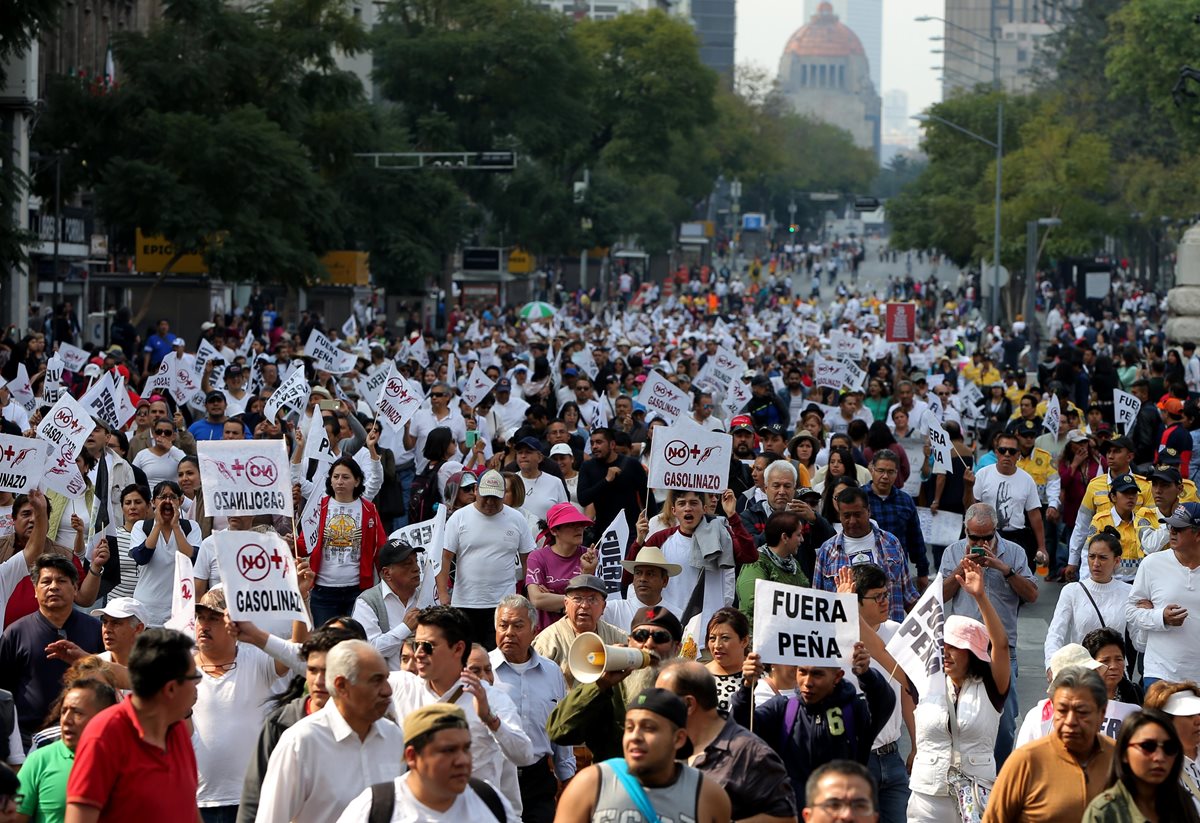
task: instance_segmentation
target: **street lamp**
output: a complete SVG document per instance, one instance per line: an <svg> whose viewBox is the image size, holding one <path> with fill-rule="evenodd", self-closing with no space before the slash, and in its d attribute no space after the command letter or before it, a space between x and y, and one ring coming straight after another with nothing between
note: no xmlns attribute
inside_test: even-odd
<svg viewBox="0 0 1200 823"><path fill-rule="evenodd" d="M927 114L914 115L912 119L916 119L920 122L936 121L992 148L996 151L996 159L994 217L994 230L992 284L990 304L991 324L996 326L1000 321L999 305L1000 275L1001 214L1003 171L1003 97L997 108L997 137L994 141L937 115Z"/></svg>
<svg viewBox="0 0 1200 823"><path fill-rule="evenodd" d="M1036 273L1039 254L1038 237L1038 227L1052 228L1063 224L1060 218L1041 218L1036 220L1027 221L1026 291L1026 326L1029 335L1030 365L1036 369L1039 355L1040 329L1036 321Z"/></svg>

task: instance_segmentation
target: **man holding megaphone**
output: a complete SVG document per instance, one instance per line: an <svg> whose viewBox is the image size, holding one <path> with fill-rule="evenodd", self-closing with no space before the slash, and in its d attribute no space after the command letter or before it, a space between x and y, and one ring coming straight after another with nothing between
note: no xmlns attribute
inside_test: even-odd
<svg viewBox="0 0 1200 823"><path fill-rule="evenodd" d="M626 699L653 685L661 666L678 655L684 632L680 621L662 606L637 610L631 622L627 644L605 644L595 635L581 634L571 649L568 659L577 682L551 714L546 726L551 740L558 745L587 745L597 760L620 755L620 737L624 724Z"/></svg>
<svg viewBox="0 0 1200 823"><path fill-rule="evenodd" d="M562 667L568 688L576 682L570 668L566 664L571 646L581 634L590 633L597 634L604 644L623 646L626 639L624 631L600 619L606 608L607 587L602 579L592 574L578 574L570 580L565 591L564 618L555 622L540 632L534 640L533 646L538 653Z"/></svg>

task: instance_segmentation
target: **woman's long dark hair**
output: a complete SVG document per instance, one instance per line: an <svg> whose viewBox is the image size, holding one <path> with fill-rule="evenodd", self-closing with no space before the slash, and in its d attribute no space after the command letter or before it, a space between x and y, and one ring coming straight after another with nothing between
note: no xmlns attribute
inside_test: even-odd
<svg viewBox="0 0 1200 823"><path fill-rule="evenodd" d="M839 485L844 484L858 488L857 478L843 475L841 476L826 477L820 506L822 516L832 525L841 521L834 505L833 490Z"/></svg>
<svg viewBox="0 0 1200 823"><path fill-rule="evenodd" d="M1116 743L1116 749L1108 784L1109 788L1121 782L1135 799L1139 794L1138 779L1128 767L1127 755L1133 735L1141 728L1149 724L1159 725L1178 749L1178 754L1174 757L1167 777L1155 790L1155 806L1160 820L1185 823L1200 823L1200 817L1190 796L1179 782L1184 756L1180 739L1170 716L1158 709L1144 709L1128 715L1122 724Z"/></svg>
<svg viewBox="0 0 1200 823"><path fill-rule="evenodd" d="M897 443L896 437L888 426L884 421L878 420L872 423L869 428L866 440L866 446L873 452L877 452L881 450L890 448Z"/></svg>

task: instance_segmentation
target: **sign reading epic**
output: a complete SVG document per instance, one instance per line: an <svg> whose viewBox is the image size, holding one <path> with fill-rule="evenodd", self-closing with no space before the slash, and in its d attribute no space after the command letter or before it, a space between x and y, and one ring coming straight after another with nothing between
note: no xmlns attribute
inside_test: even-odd
<svg viewBox="0 0 1200 823"><path fill-rule="evenodd" d="M197 445L205 507L211 514L232 515L278 514L288 516L293 514L290 473L285 444L280 440L256 440L252 441L199 441Z"/></svg>

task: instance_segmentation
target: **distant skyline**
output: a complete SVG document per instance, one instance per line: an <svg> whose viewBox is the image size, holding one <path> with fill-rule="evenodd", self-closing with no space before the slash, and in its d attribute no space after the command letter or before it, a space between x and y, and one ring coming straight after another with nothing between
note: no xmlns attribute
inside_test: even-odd
<svg viewBox="0 0 1200 823"><path fill-rule="evenodd" d="M946 0L883 0L883 51L881 84L877 91L881 96L893 88L907 92L909 113L916 114L941 99L941 71L930 68L941 65L941 55L930 54L931 49L940 48L940 44L928 39L944 32L939 22L917 23L913 18L925 15L942 17ZM804 3L796 0L738 0L735 58L738 65L751 65L767 71L772 78L776 75L784 46L795 30L807 22Z"/></svg>

